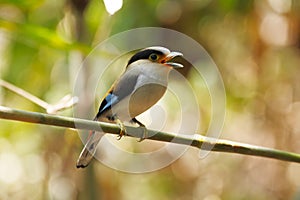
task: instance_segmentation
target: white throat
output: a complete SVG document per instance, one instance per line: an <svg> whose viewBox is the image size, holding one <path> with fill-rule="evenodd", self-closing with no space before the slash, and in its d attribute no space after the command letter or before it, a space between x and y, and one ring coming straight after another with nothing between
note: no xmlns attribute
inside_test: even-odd
<svg viewBox="0 0 300 200"><path fill-rule="evenodd" d="M162 64L157 63L149 61L150 60L140 60L133 63L128 66L127 70L138 70L141 74L142 75L149 78L150 79L156 80L165 84L167 83L169 72L170 72L172 68L165 66Z"/></svg>

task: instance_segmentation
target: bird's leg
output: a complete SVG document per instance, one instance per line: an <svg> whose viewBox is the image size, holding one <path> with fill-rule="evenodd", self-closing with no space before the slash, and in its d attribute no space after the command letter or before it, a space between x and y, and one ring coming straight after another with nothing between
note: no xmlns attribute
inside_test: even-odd
<svg viewBox="0 0 300 200"><path fill-rule="evenodd" d="M148 131L145 125L139 121L135 118L132 118L131 121L137 124L144 129L144 131L142 137L137 141L140 142L147 138L148 134Z"/></svg>
<svg viewBox="0 0 300 200"><path fill-rule="evenodd" d="M117 139L119 140L123 137L121 136L125 136L127 133L126 134L126 129L122 121L116 116L111 116L113 117L109 117L108 119L114 122L119 125L120 129L119 135Z"/></svg>
<svg viewBox="0 0 300 200"><path fill-rule="evenodd" d="M115 119L115 122L119 125L120 129L119 135L117 139L119 140L123 137L121 136L125 136L127 133L126 134L126 129L123 123L120 119L116 118L118 119Z"/></svg>

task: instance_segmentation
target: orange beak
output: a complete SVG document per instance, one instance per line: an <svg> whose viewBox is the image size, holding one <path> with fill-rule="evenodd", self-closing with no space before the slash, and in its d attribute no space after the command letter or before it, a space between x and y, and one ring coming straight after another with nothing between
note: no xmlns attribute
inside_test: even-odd
<svg viewBox="0 0 300 200"><path fill-rule="evenodd" d="M173 68L181 68L185 67L181 64L173 62L168 62L171 60L176 57L180 56L181 58L183 55L183 54L179 52L171 52L160 61L163 64L169 66Z"/></svg>

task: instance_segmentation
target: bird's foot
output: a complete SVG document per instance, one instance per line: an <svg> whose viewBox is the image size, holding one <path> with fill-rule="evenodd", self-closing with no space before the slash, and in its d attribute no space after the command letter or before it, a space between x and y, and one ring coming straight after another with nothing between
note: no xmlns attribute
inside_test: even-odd
<svg viewBox="0 0 300 200"><path fill-rule="evenodd" d="M142 137L137 141L140 142L147 138L148 136L148 131L145 125L139 121L135 118L131 118L133 119L131 121L139 125L140 127L144 129L144 130Z"/></svg>
<svg viewBox="0 0 300 200"><path fill-rule="evenodd" d="M119 125L120 129L119 135L117 139L120 140L123 136L127 135L126 129L122 121L118 119L116 119L116 123Z"/></svg>
<svg viewBox="0 0 300 200"><path fill-rule="evenodd" d="M141 142L148 137L148 132L147 128L143 125L139 127L143 128L143 133L142 137L137 141L140 142Z"/></svg>

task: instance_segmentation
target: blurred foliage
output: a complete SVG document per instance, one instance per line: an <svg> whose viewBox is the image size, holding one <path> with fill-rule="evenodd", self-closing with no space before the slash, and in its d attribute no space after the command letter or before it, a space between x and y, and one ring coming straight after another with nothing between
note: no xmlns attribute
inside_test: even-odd
<svg viewBox="0 0 300 200"><path fill-rule="evenodd" d="M170 28L181 32L198 41L210 54L219 68L225 84L227 96L227 117L221 137L227 139L292 151L300 153L300 76L299 38L300 6L299 1L285 0L201 0L160 0L124 1L121 9L113 15L108 14L102 1L98 0L72 1L2 0L0 5L0 78L10 82L51 103L57 101L66 94L72 92L72 82L76 71L84 58L94 46L113 34L133 28L151 26ZM230 199L300 199L300 165L266 159L226 154L212 153L204 159L199 159L197 150L190 149L178 160L164 169L149 174L127 174L116 171L96 162L84 170L75 170L75 162L80 151L82 144L75 131L51 127L0 120L1 133L0 142L0 199L203 199L207 200ZM195 77L192 68L186 67L182 72L189 80L192 86L199 92L198 99L203 117L201 131L205 131L209 123L210 103L207 92ZM0 104L27 110L44 111L31 103L0 87ZM73 115L70 110L59 113L63 115Z"/></svg>

